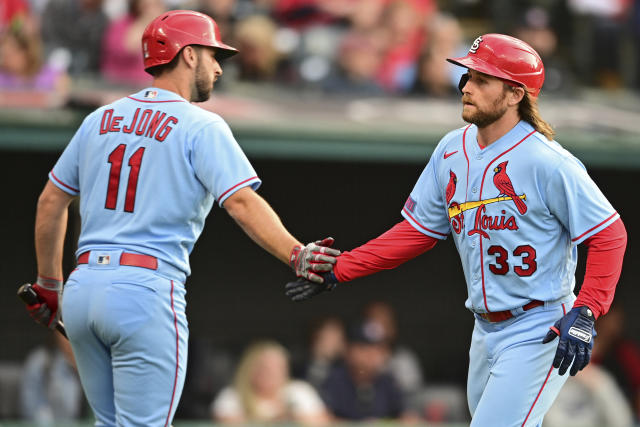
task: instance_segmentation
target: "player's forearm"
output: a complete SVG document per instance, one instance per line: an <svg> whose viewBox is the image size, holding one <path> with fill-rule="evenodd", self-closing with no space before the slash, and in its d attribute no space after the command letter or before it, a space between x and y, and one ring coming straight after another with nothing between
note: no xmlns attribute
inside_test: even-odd
<svg viewBox="0 0 640 427"><path fill-rule="evenodd" d="M621 271L623 259L627 241L627 234L623 223L619 218L617 221L584 242L588 247L587 264L584 281L574 306L587 306L593 311L596 318L607 312L612 302L615 290Z"/></svg>
<svg viewBox="0 0 640 427"><path fill-rule="evenodd" d="M284 263L289 263L289 256L294 246L300 244L286 229L277 215L267 202L250 188L243 188L227 199L224 203L224 207L232 217L252 240Z"/></svg>
<svg viewBox="0 0 640 427"><path fill-rule="evenodd" d="M35 228L35 243L38 271L38 275L46 277L60 279L63 277L62 266L64 239L66 231L68 214L68 206L73 198L60 190L52 184L48 182L39 198L37 208Z"/></svg>
<svg viewBox="0 0 640 427"><path fill-rule="evenodd" d="M341 254L334 269L334 273L337 279L342 282L365 276L387 269L392 269L432 248L436 244L437 240L418 231L405 220L393 227L378 237L355 249Z"/></svg>

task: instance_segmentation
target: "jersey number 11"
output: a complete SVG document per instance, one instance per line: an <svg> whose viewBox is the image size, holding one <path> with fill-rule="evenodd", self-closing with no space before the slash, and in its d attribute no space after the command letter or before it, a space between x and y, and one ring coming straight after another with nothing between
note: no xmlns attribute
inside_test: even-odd
<svg viewBox="0 0 640 427"><path fill-rule="evenodd" d="M105 208L115 210L117 202L122 165L126 148L126 144L120 144L112 151L107 160L111 165L109 176ZM130 170L129 174L125 200L124 211L132 213L134 210L138 179L143 155L146 148L140 146L130 157L128 163Z"/></svg>

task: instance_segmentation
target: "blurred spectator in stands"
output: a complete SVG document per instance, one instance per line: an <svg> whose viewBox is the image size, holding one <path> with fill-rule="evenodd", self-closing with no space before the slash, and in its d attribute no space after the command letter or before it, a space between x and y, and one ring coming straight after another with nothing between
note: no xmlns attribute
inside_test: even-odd
<svg viewBox="0 0 640 427"><path fill-rule="evenodd" d="M424 45L422 54L418 62L416 79L411 90L411 94L425 95L437 97L459 96L458 85L461 75L466 71L446 61L446 58L462 56L466 54L461 27L457 20L452 16L444 14L436 14L427 24L427 38L428 42Z"/></svg>
<svg viewBox="0 0 640 427"><path fill-rule="evenodd" d="M335 23L345 18L350 15L353 8L353 0L273 0L273 13L275 17L280 24L300 30L311 27Z"/></svg>
<svg viewBox="0 0 640 427"><path fill-rule="evenodd" d="M356 31L372 31L379 30L383 18L383 14L388 0L353 0L353 7L349 19L351 24L351 28Z"/></svg>
<svg viewBox="0 0 640 427"><path fill-rule="evenodd" d="M21 394L21 407L23 418L39 426L52 426L79 419L82 413L84 398L70 345L68 341L60 334L52 333L50 345L38 347L28 354L24 366Z"/></svg>
<svg viewBox="0 0 640 427"><path fill-rule="evenodd" d="M235 29L235 45L242 54L233 60L234 65L238 67L238 79L248 81L266 81L274 79L278 66L280 54L276 48L275 41L277 26L273 20L267 16L257 15L252 15L238 22Z"/></svg>
<svg viewBox="0 0 640 427"><path fill-rule="evenodd" d="M382 45L374 32L358 32L354 31L347 34L340 43L336 65L323 84L325 90L330 93L351 96L374 96L384 94L384 90L375 80L381 65L382 57Z"/></svg>
<svg viewBox="0 0 640 427"><path fill-rule="evenodd" d="M621 388L634 413L636 420L640 422L640 342L629 338L625 333L625 313L620 303L614 302L608 313L597 320L596 327L599 336L595 340L591 363L601 366L611 373Z"/></svg>
<svg viewBox="0 0 640 427"><path fill-rule="evenodd" d="M309 346L309 355L302 373L306 380L317 389L320 389L332 368L338 363L342 362L346 347L346 343L344 326L341 320L336 317L327 317L316 321L312 328Z"/></svg>
<svg viewBox="0 0 640 427"><path fill-rule="evenodd" d="M631 11L632 2L628 0L568 0L568 5L574 14L575 30L573 51L576 68L576 72L581 75L587 84L595 84L606 89L616 89L622 86L621 66L625 61L622 54L622 42L626 30L625 26L626 18Z"/></svg>
<svg viewBox="0 0 640 427"><path fill-rule="evenodd" d="M237 1L235 0L200 0L198 10L210 16L215 20L220 32L220 39L231 42L233 35L232 33L233 27L236 22L235 10Z"/></svg>
<svg viewBox="0 0 640 427"><path fill-rule="evenodd" d="M421 412L421 418L430 423L436 424L443 423L469 423L469 412L465 388L458 384L451 384L431 384L424 389L420 394Z"/></svg>
<svg viewBox="0 0 640 427"><path fill-rule="evenodd" d="M383 340L389 345L390 353L385 365L385 371L392 375L396 383L402 391L408 409L419 410L420 403L419 401L420 393L424 385L422 369L418 358L415 352L409 348L398 343L398 334L396 317L394 310L391 305L383 301L374 301L364 306L363 315L366 322L374 322L380 326Z"/></svg>
<svg viewBox="0 0 640 427"><path fill-rule="evenodd" d="M566 56L561 54L558 46L559 42L558 37L551 26L551 20L550 11L540 6L533 6L523 10L521 15L516 19L516 26L514 29L514 36L528 43L538 52L542 59L545 66L545 79L544 83L545 91L549 92L563 90L567 91L572 88L569 66Z"/></svg>
<svg viewBox="0 0 640 427"><path fill-rule="evenodd" d="M212 413L215 421L227 424L286 422L307 425L327 425L329 417L321 400L312 386L305 382L297 380L290 380L287 351L275 342L265 341L250 346L243 356L237 369L233 385L222 390L212 404Z"/></svg>
<svg viewBox="0 0 640 427"><path fill-rule="evenodd" d="M632 39L632 44L635 48L633 53L635 57L634 65L635 71L635 76L633 76L634 82L636 89L640 89L640 0L634 0L633 5L632 12L630 16L629 23L631 29L630 32Z"/></svg>
<svg viewBox="0 0 640 427"><path fill-rule="evenodd" d="M382 326L376 322L366 321L361 321L348 328L348 343L345 358L345 363L335 366L329 374L321 389L321 394L330 411L340 420L360 421L382 419L393 419L405 417L405 404L402 393L392 376L384 370L389 356L389 350Z"/></svg>
<svg viewBox="0 0 640 427"><path fill-rule="evenodd" d="M544 427L633 427L633 420L631 410L615 380L607 371L597 365L589 364L579 374L568 379L544 419Z"/></svg>
<svg viewBox="0 0 640 427"><path fill-rule="evenodd" d="M436 3L431 0L393 0L388 3L384 12L382 23L387 34L385 51L377 78L378 83L387 91L391 93L405 93L409 91L414 83L417 69L417 62L423 45L426 41L425 37L424 24L436 10Z"/></svg>
<svg viewBox="0 0 640 427"><path fill-rule="evenodd" d="M13 23L17 21L20 22L24 22L29 17L29 3L25 0L2 0L0 3L0 32L3 31Z"/></svg>
<svg viewBox="0 0 640 427"><path fill-rule="evenodd" d="M143 86L151 82L152 78L144 69L140 41L144 30L149 22L166 10L165 0L129 0L129 9L126 15L109 23L103 39L102 48L101 68L102 76L107 80L113 83L135 86Z"/></svg>
<svg viewBox="0 0 640 427"><path fill-rule="evenodd" d="M0 35L0 105L15 107L53 107L62 105L66 100L68 93L68 79L66 73L50 64L43 64L41 39L37 33L27 30L17 20Z"/></svg>
<svg viewBox="0 0 640 427"><path fill-rule="evenodd" d="M45 44L46 54L50 62L52 58L68 66L68 72L73 75L81 75L85 74L98 75L100 66L100 57L102 50L102 39L108 23L107 18L102 9L103 0L49 0L43 13L42 26L42 33Z"/></svg>

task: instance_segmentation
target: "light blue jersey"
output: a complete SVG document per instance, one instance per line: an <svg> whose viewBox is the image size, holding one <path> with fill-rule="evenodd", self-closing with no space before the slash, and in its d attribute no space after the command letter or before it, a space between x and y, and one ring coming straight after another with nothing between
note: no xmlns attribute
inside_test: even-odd
<svg viewBox="0 0 640 427"><path fill-rule="evenodd" d="M188 257L203 228L205 219L215 201L221 204L236 191L247 186L258 188L260 181L223 119L194 105L172 92L149 88L96 110L86 118L49 175L51 181L66 193L80 196L81 231L78 248L78 265L65 284L62 302L62 313L82 384L99 426L167 426L171 424L183 388L187 359L188 324L186 317L185 280L190 271Z"/></svg>
<svg viewBox="0 0 640 427"><path fill-rule="evenodd" d="M619 216L589 176L581 163L554 141L549 141L526 122L522 121L498 140L482 149L477 142L477 128L474 124L451 132L442 139L406 202L402 214L418 231L435 238L444 239L451 233L461 259L468 290L466 307L476 314L471 346L467 390L468 403L472 418L471 426L540 427L544 416L568 377L558 375L551 365L557 348L541 343L548 329L572 307L578 244L616 221Z"/></svg>
<svg viewBox="0 0 640 427"><path fill-rule="evenodd" d="M98 109L86 118L49 175L51 181L66 193L80 196L80 213L82 222L77 255L90 250L119 248L154 256L190 275L188 256L203 229L205 219L215 199L220 205L234 192L247 186L257 189L261 181L237 143L225 121L219 116L191 104L175 93L155 88L149 88Z"/></svg>
<svg viewBox="0 0 640 427"><path fill-rule="evenodd" d="M619 216L589 176L581 162L554 141L549 141L522 120L501 138L483 149L477 144L477 126L471 125L451 132L442 139L414 188L402 212L403 216L418 230L434 238L443 239L451 232L460 255L468 290L467 308L477 313L507 310L521 307L532 300L555 301L571 295L574 287L578 244L616 221Z"/></svg>

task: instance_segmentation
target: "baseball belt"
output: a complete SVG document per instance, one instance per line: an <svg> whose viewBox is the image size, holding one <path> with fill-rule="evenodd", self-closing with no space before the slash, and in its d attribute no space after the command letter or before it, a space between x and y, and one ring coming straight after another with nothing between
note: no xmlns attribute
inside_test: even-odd
<svg viewBox="0 0 640 427"><path fill-rule="evenodd" d="M514 316L511 310L506 310L502 311L483 313L478 313L482 318L492 323L501 322L510 319ZM544 302L539 300L533 300L522 307L525 312L526 311L539 306L544 305Z"/></svg>
<svg viewBox="0 0 640 427"><path fill-rule="evenodd" d="M158 262L157 258L149 255L129 253L123 252L121 255L118 264L124 266L132 266L156 270L158 269ZM78 256L77 264L88 264L91 251L87 251ZM108 264L109 260L105 263ZM100 260L97 262L100 263Z"/></svg>

